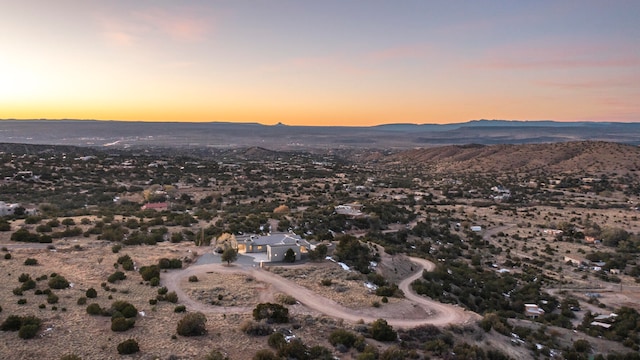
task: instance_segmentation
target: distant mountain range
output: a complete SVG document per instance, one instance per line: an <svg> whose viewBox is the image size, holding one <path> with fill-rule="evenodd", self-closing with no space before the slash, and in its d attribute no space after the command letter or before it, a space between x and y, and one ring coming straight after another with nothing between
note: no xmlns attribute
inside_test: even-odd
<svg viewBox="0 0 640 360"><path fill-rule="evenodd" d="M545 143L591 140L605 141L636 145L640 145L640 123L592 122L522 121L498 120L475 120L463 123L449 124L390 124L365 127L265 125L254 123L209 122L205 123L171 122L137 122L82 120L0 120L0 143L15 143L127 148L136 147L182 147L237 148L254 146L277 150L356 148L403 149L441 145L484 144L512 144Z"/></svg>

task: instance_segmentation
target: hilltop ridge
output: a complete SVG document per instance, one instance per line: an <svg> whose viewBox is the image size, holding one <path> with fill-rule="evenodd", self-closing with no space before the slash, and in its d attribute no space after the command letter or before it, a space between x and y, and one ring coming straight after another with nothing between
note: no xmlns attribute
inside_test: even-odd
<svg viewBox="0 0 640 360"><path fill-rule="evenodd" d="M206 123L180 122L141 122L78 120L0 120L0 142L101 147L191 147L235 148L246 147L259 147L284 150L355 148L366 149L378 148L403 149L438 145L485 144L516 144L561 142L588 140L616 142L636 145L640 144L640 123L587 122L525 121L489 120L477 120L454 124L388 124L366 127L334 126L295 126L282 124L270 125L249 123L210 122Z"/></svg>

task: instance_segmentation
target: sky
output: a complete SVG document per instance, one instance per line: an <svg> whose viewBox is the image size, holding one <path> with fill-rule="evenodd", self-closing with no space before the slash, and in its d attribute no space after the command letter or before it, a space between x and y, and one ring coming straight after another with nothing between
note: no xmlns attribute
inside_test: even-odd
<svg viewBox="0 0 640 360"><path fill-rule="evenodd" d="M538 0L534 1L388 0L199 0L109 0L0 0L0 119L91 119L108 120L256 122L264 124L365 126L390 123L453 123L479 119L640 122L640 0Z"/></svg>

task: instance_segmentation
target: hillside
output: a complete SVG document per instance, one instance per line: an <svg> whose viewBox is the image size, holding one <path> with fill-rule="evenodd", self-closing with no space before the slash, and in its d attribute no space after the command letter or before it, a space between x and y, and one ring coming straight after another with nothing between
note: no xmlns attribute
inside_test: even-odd
<svg viewBox="0 0 640 360"><path fill-rule="evenodd" d="M472 172L489 173L510 171L527 172L542 170L560 173L574 173L579 172L595 174L616 173L620 175L627 173L635 173L640 170L640 147L606 142L577 141L573 142L544 144L500 145L456 145L408 150L391 155L384 159L388 162L397 162L409 164L418 163L430 167L439 172Z"/></svg>

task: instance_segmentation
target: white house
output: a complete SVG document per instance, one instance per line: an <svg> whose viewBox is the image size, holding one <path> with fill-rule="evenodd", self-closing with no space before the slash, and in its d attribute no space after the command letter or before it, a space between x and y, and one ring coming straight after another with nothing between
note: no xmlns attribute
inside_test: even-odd
<svg viewBox="0 0 640 360"><path fill-rule="evenodd" d="M310 243L293 233L275 233L267 235L253 235L246 237L237 239L239 252L250 253L266 253L269 261L278 262L283 261L285 253L290 249L293 250L296 256L296 260L300 260L302 251L303 252L310 248Z"/></svg>

